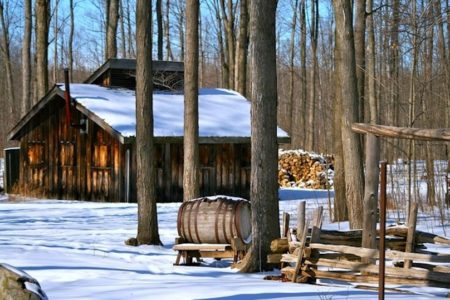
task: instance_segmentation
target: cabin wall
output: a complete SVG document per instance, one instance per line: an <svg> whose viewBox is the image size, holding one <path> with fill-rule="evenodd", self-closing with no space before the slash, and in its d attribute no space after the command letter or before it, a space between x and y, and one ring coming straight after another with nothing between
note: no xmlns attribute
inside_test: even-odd
<svg viewBox="0 0 450 300"><path fill-rule="evenodd" d="M37 116L24 129L25 134L20 138L20 165L21 169L19 183L16 192L23 195L64 199L89 200L116 202L123 201L124 193L124 178L122 166L124 146L116 139L93 122L88 121L87 133L81 133L79 128L68 126L65 119L64 100L57 99L41 110ZM78 111L72 108L72 123L79 124L80 119L85 117Z"/></svg>
<svg viewBox="0 0 450 300"><path fill-rule="evenodd" d="M200 160L200 195L205 196L222 194L242 197L248 199L250 187L250 167L251 155L249 143L235 144L200 144L199 150ZM158 143L155 145L156 155L156 168L157 202L176 202L183 201L183 143ZM136 201L136 182L135 177L136 171L136 166L135 145L133 145L132 168L133 179L132 181L132 201Z"/></svg>

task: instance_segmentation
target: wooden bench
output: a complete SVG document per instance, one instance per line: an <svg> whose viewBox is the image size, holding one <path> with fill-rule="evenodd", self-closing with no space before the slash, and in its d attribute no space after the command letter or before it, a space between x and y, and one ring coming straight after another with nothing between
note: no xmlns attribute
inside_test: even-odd
<svg viewBox="0 0 450 300"><path fill-rule="evenodd" d="M178 252L175 264L173 265L180 265L181 258L183 261L183 265L192 265L194 257L199 264L202 258L213 258L217 259L228 258L232 258L235 263L243 258L246 252L247 247L240 239L236 238L232 240L231 244L207 244L183 243L182 238L175 238L175 244L173 250Z"/></svg>

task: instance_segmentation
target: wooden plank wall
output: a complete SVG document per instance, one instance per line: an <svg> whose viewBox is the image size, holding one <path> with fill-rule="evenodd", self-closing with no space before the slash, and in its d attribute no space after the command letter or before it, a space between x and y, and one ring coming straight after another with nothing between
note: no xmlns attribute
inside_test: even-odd
<svg viewBox="0 0 450 300"><path fill-rule="evenodd" d="M201 196L218 195L218 194L238 196L249 199L250 177L250 143L246 144L201 144L199 149L200 155L200 190ZM183 200L183 145L180 143L155 144L156 152L157 168L156 172L157 190L157 202L178 202ZM135 192L135 184L131 191ZM135 193L132 200L136 201ZM131 182L135 183L135 179Z"/></svg>
<svg viewBox="0 0 450 300"><path fill-rule="evenodd" d="M122 156L124 146L108 133L92 122L88 122L88 134L81 134L79 128L68 126L65 120L64 103L62 99L58 99L42 110L34 120L27 125L26 133L21 139L21 151L20 155L21 171L19 193L24 195L64 199L90 200L115 202L122 201L124 196ZM78 124L83 115L79 112L72 109L72 122Z"/></svg>

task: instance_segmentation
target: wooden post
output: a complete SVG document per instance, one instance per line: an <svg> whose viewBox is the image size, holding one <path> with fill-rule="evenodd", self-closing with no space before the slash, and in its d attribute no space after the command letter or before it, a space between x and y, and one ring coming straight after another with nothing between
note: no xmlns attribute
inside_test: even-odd
<svg viewBox="0 0 450 300"><path fill-rule="evenodd" d="M298 250L298 255L297 259L294 273L291 281L295 283L297 281L297 277L301 269L303 254L305 247L306 240L308 229L308 224L305 224L304 228L301 234L299 252Z"/></svg>
<svg viewBox="0 0 450 300"><path fill-rule="evenodd" d="M322 224L323 212L323 208L324 207L320 206L316 209L314 216L314 218L312 224L311 243L318 243L320 240L320 232Z"/></svg>
<svg viewBox="0 0 450 300"><path fill-rule="evenodd" d="M290 217L289 213L285 212L283 212L282 220L282 232L281 236L284 237L288 237L288 236L290 233L289 227Z"/></svg>
<svg viewBox="0 0 450 300"><path fill-rule="evenodd" d="M378 300L384 300L385 288L385 234L386 212L386 189L387 183L386 179L387 171L387 162L382 160L381 164L380 175L381 175L380 182L380 231L379 254L379 275Z"/></svg>
<svg viewBox="0 0 450 300"><path fill-rule="evenodd" d="M405 252L414 252L415 236L416 227L418 210L418 205L415 201L411 206L409 213L408 220L408 228L407 237L406 241ZM412 260L405 260L404 266L405 270L411 268L412 264Z"/></svg>
<svg viewBox="0 0 450 300"><path fill-rule="evenodd" d="M306 201L301 201L300 203L299 201L297 212L297 240L300 241L302 237L303 230L305 226L305 213Z"/></svg>

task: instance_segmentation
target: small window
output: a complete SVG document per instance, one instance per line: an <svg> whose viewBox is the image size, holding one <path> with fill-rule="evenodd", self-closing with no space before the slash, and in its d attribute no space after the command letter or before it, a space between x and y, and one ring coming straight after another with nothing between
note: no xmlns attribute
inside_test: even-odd
<svg viewBox="0 0 450 300"><path fill-rule="evenodd" d="M27 152L29 164L32 166L39 165L43 163L44 163L44 144L42 143L30 143L28 146L28 150Z"/></svg>
<svg viewBox="0 0 450 300"><path fill-rule="evenodd" d="M73 143L61 143L60 148L60 161L62 166L74 166L75 164L75 152L74 150L75 148Z"/></svg>
<svg viewBox="0 0 450 300"><path fill-rule="evenodd" d="M94 148L93 165L98 168L106 168L110 167L111 163L110 154L110 146L108 145L95 145Z"/></svg>

